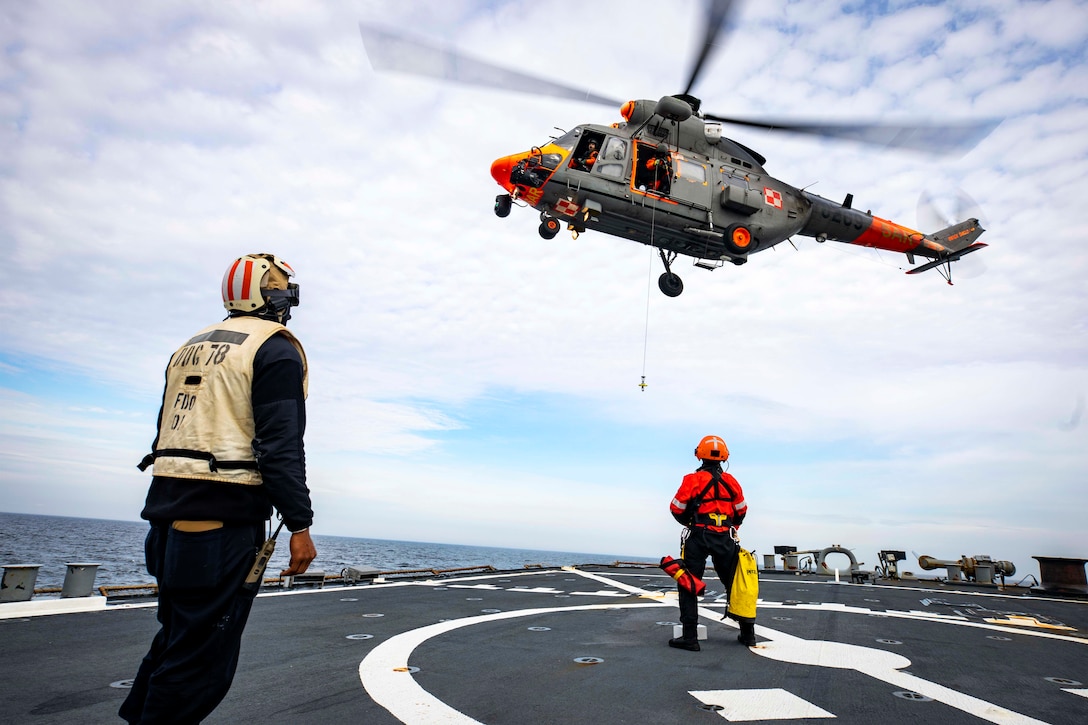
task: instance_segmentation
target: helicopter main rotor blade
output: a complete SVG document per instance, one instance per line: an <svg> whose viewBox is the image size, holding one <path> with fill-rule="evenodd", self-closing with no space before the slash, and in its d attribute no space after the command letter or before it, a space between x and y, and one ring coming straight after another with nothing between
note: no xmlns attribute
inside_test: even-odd
<svg viewBox="0 0 1088 725"><path fill-rule="evenodd" d="M577 88L475 59L448 48L382 28L360 23L359 28L368 57L376 70L389 70L483 87L594 103L619 108L625 101L599 95L588 90ZM704 114L706 119L743 126L849 140L880 146L938 152L967 151L986 136L1001 122L992 120L941 125L912 125L811 123L788 121L762 121ZM733 0L711 0L708 15L706 40L689 82L689 89L696 79L718 35L733 4Z"/></svg>
<svg viewBox="0 0 1088 725"><path fill-rule="evenodd" d="M685 90L683 95L689 95L701 72L704 64L714 47L718 36L723 28L733 6L735 0L707 0L707 11L704 24L704 38L702 47L691 71Z"/></svg>
<svg viewBox="0 0 1088 725"><path fill-rule="evenodd" d="M489 88L582 101L611 106L616 109L625 102L598 95L587 90L572 87L468 57L448 48L440 47L429 42L405 36L395 32L360 23L360 30L365 49L372 65L377 70L388 70Z"/></svg>
<svg viewBox="0 0 1088 725"><path fill-rule="evenodd" d="M717 116L705 114L706 119L732 124L769 130L848 140L888 148L900 148L938 153L967 152L992 132L1002 121L990 119L943 124L901 124L765 121Z"/></svg>

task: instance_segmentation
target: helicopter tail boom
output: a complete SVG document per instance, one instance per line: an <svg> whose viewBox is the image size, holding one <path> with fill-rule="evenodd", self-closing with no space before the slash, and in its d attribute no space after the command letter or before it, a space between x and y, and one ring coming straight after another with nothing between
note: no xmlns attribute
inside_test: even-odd
<svg viewBox="0 0 1088 725"><path fill-rule="evenodd" d="M976 218L968 219L935 232L927 234L894 222L852 208L852 196L840 204L803 190L803 196L810 206L810 213L801 234L814 237L819 241L832 240L867 247L925 257L937 260L946 260L951 256L968 249L977 249L976 240L985 231Z"/></svg>

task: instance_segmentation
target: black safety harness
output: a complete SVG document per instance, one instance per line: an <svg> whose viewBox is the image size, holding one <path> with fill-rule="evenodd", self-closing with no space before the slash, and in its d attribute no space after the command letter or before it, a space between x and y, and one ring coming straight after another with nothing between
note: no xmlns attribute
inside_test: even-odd
<svg viewBox="0 0 1088 725"><path fill-rule="evenodd" d="M160 449L146 455L137 466L140 471L145 471L157 458L166 457L177 457L204 460L208 462L210 472L214 473L220 470L260 470L256 461L232 460L217 460L213 453L184 449Z"/></svg>
<svg viewBox="0 0 1088 725"><path fill-rule="evenodd" d="M699 514L699 509L705 501L727 501L731 503L736 500L736 494L723 479L720 470L703 469L710 473L711 479L698 494L691 499L688 504L691 508L692 513L690 525L699 525L732 526L732 516L730 516L728 522L723 524L715 521L709 514ZM711 491L714 487L714 495L708 499L707 494ZM727 497L721 495L722 488L727 493Z"/></svg>

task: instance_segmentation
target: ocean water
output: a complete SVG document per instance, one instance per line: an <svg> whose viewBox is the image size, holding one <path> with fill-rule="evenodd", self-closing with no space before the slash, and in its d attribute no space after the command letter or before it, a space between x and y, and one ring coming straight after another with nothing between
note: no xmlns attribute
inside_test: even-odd
<svg viewBox="0 0 1088 725"><path fill-rule="evenodd" d="M98 563L95 586L152 583L144 564L144 540L148 530L147 522L119 521L7 513L0 512L0 565L21 564L40 564L36 588L62 586L69 563ZM501 570L517 569L536 564L551 566L647 560L642 557L485 547L331 536L313 534L319 556L309 568L337 575L347 566L366 566L384 571L412 569L445 569L489 565ZM278 546L268 569L267 576L274 576L288 564L288 535L285 530L277 539Z"/></svg>

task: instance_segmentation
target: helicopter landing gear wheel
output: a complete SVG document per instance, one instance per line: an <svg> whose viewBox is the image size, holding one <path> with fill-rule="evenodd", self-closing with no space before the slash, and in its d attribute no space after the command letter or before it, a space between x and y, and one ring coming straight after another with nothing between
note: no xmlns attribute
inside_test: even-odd
<svg viewBox="0 0 1088 725"><path fill-rule="evenodd" d="M561 229L561 225L557 219L549 217L550 218L543 219L538 228L538 232L543 239L549 240L555 237Z"/></svg>
<svg viewBox="0 0 1088 725"><path fill-rule="evenodd" d="M671 271L671 263L677 256L676 252L669 252L667 256L663 249L659 249L659 253L666 271L659 278L659 288L666 296L673 297L679 296L683 290L683 282L679 276Z"/></svg>
<svg viewBox="0 0 1088 725"><path fill-rule="evenodd" d="M664 272L659 278L658 284L660 289L666 296L673 297L679 296L683 290L683 283L681 278L677 274L669 272Z"/></svg>
<svg viewBox="0 0 1088 725"><path fill-rule="evenodd" d="M732 226L727 230L724 241L726 247L729 251L739 255L746 254L752 250L754 244L751 232L747 227L738 224Z"/></svg>
<svg viewBox="0 0 1088 725"><path fill-rule="evenodd" d="M507 217L510 214L512 206L512 197L508 194L502 194L495 197L494 211L496 215L501 218Z"/></svg>

